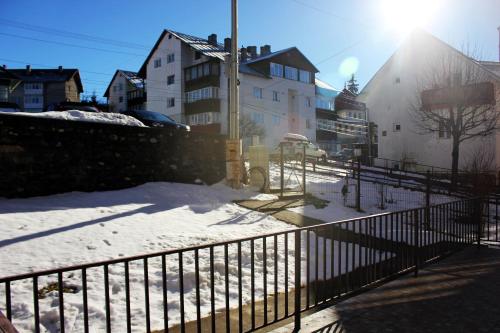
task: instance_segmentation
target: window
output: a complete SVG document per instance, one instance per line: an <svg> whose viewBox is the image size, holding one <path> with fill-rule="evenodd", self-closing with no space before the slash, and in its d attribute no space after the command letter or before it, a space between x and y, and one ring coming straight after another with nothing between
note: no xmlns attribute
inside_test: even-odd
<svg viewBox="0 0 500 333"><path fill-rule="evenodd" d="M297 69L293 67L285 66L285 78L287 79L294 80L298 80L298 71Z"/></svg>
<svg viewBox="0 0 500 333"><path fill-rule="evenodd" d="M401 125L397 123L394 123L393 126L393 132L400 132L401 130Z"/></svg>
<svg viewBox="0 0 500 333"><path fill-rule="evenodd" d="M119 91L122 91L123 89L123 84L121 83L119 83Z"/></svg>
<svg viewBox="0 0 500 333"><path fill-rule="evenodd" d="M172 98L167 98L167 107L170 108L175 106L175 98L171 97Z"/></svg>
<svg viewBox="0 0 500 333"><path fill-rule="evenodd" d="M352 112L348 112L348 117L351 118L353 117Z"/></svg>
<svg viewBox="0 0 500 333"><path fill-rule="evenodd" d="M42 85L39 83L25 83L24 85L24 89L27 90L38 90L42 89Z"/></svg>
<svg viewBox="0 0 500 333"><path fill-rule="evenodd" d="M175 54L173 53L169 54L167 56L167 63L171 63L175 61Z"/></svg>
<svg viewBox="0 0 500 333"><path fill-rule="evenodd" d="M385 136L383 137L387 136L387 131L385 130L383 131L382 132L382 136Z"/></svg>
<svg viewBox="0 0 500 333"><path fill-rule="evenodd" d="M123 96L120 96L119 99L119 103L122 103L123 101Z"/></svg>
<svg viewBox="0 0 500 333"><path fill-rule="evenodd" d="M252 114L252 119L254 123L259 124L263 124L264 122L264 114L259 112L255 112L253 113Z"/></svg>
<svg viewBox="0 0 500 333"><path fill-rule="evenodd" d="M255 98L262 99L263 97L263 92L262 88L256 87L254 87L253 90L253 95Z"/></svg>
<svg viewBox="0 0 500 333"><path fill-rule="evenodd" d="M194 59L197 60L199 60L200 59L202 54L200 52L196 51L194 55Z"/></svg>
<svg viewBox="0 0 500 333"><path fill-rule="evenodd" d="M398 76L395 80L395 83L398 84L400 83L400 79Z"/></svg>
<svg viewBox="0 0 500 333"><path fill-rule="evenodd" d="M306 83L311 83L311 77L310 72L302 70L300 70L299 74L300 81Z"/></svg>
<svg viewBox="0 0 500 333"><path fill-rule="evenodd" d="M274 126L279 126L280 124L280 116L278 115L272 115L272 122Z"/></svg>
<svg viewBox="0 0 500 333"><path fill-rule="evenodd" d="M161 58L158 58L154 60L154 68L158 68L161 67Z"/></svg>
<svg viewBox="0 0 500 333"><path fill-rule="evenodd" d="M210 75L210 65L209 63L205 63L204 65L203 63L203 76L207 76Z"/></svg>
<svg viewBox="0 0 500 333"><path fill-rule="evenodd" d="M184 74L185 72L185 80L188 81L197 79L205 76L214 75L218 75L219 73L219 67L217 63L213 63L207 62L198 65L186 68Z"/></svg>
<svg viewBox="0 0 500 333"><path fill-rule="evenodd" d="M310 119L306 119L306 128L308 129L312 128L311 127Z"/></svg>
<svg viewBox="0 0 500 333"><path fill-rule="evenodd" d="M117 86L113 86L113 92L116 92L117 90Z"/></svg>
<svg viewBox="0 0 500 333"><path fill-rule="evenodd" d="M190 103L195 102L199 100L207 99L218 98L219 87L206 87L204 88L203 88L191 91L185 93L185 99L187 103Z"/></svg>
<svg viewBox="0 0 500 333"><path fill-rule="evenodd" d="M280 92L276 91L271 92L273 93L273 101L278 102L280 101L279 97L279 93Z"/></svg>
<svg viewBox="0 0 500 333"><path fill-rule="evenodd" d="M189 124L192 125L205 125L215 123L219 123L220 121L220 116L218 112L204 112L206 113L202 113L191 115L189 117Z"/></svg>
<svg viewBox="0 0 500 333"><path fill-rule="evenodd" d="M312 103L311 102L311 97L306 97L305 100L305 106L307 107L311 107Z"/></svg>
<svg viewBox="0 0 500 333"><path fill-rule="evenodd" d="M167 85L171 85L174 84L175 80L175 75L171 75L167 77Z"/></svg>
<svg viewBox="0 0 500 333"><path fill-rule="evenodd" d="M271 61L270 66L270 72L272 76L281 77L283 77L283 66L279 64L273 63Z"/></svg>
<svg viewBox="0 0 500 333"><path fill-rule="evenodd" d="M333 110L333 104L331 101L322 99L317 97L316 98L316 108L318 108L328 110Z"/></svg>
<svg viewBox="0 0 500 333"><path fill-rule="evenodd" d="M24 97L24 103L27 104L38 104L42 103L42 97L40 96L33 95L29 95Z"/></svg>

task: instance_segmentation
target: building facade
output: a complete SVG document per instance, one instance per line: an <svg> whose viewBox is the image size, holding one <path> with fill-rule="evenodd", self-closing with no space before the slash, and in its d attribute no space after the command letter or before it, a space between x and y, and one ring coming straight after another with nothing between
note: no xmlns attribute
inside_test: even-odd
<svg viewBox="0 0 500 333"><path fill-rule="evenodd" d="M230 39L226 38L223 43L218 43L215 33L205 39L168 30L164 30L137 74L145 80L147 98L146 109L166 114L179 121L189 124L193 131L228 134L228 92ZM306 57L295 47L273 52L269 45L263 45L258 53L256 46L241 47L240 52L240 115L250 119L261 131L261 142L271 147L276 146L287 132L304 134L312 141L316 141L315 90L315 75L318 71Z"/></svg>
<svg viewBox="0 0 500 333"><path fill-rule="evenodd" d="M9 102L18 104L21 110L25 112L41 112L47 109L48 105L57 104L65 101L74 102L80 102L80 95L83 91L83 86L80 77L78 69L65 69L61 66L57 69L33 69L28 64L25 69L10 69L8 70L22 81L12 92L9 97Z"/></svg>
<svg viewBox="0 0 500 333"><path fill-rule="evenodd" d="M335 98L339 95L340 91L334 88L327 83L316 78L315 85L315 89L316 99L315 103L316 109L316 137L319 147L330 153L337 151L337 138L338 134L336 130L337 116L335 109Z"/></svg>
<svg viewBox="0 0 500 333"><path fill-rule="evenodd" d="M5 103L9 102L9 98L11 94L21 81L19 78L7 70L5 66L1 66L0 69L0 102Z"/></svg>
<svg viewBox="0 0 500 333"><path fill-rule="evenodd" d="M458 64L459 71L455 74L460 74L463 67L472 68L495 86L496 112L500 112L500 62L483 62L475 60L463 54L437 38L423 31L419 30L411 34L400 47L379 70L363 89L358 97L358 101L366 102L369 119L378 125L378 157L394 160L394 163L399 164L403 161L408 164L415 163L431 165L446 168L451 168L452 153L452 141L449 135L442 134L447 131L436 131L432 133L424 133L418 124L414 116L414 107L416 99L420 98L422 91L421 87L428 86L437 73L435 69L443 65L443 59L454 59ZM500 165L500 136L497 130L496 134L464 141L460 146L459 168L463 168L475 152L483 149L494 156L494 167L498 169ZM456 80L448 76L448 80Z"/></svg>
<svg viewBox="0 0 500 333"><path fill-rule="evenodd" d="M104 95L107 99L110 112L124 112L128 110L143 110L146 106L146 95L144 85L144 80L138 76L136 72L121 70L117 70L106 90Z"/></svg>

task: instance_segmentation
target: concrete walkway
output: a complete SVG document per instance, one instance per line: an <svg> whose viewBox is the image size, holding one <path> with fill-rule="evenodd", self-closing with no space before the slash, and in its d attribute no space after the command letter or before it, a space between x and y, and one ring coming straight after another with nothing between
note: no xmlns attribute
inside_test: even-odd
<svg viewBox="0 0 500 333"><path fill-rule="evenodd" d="M500 332L500 249L483 246L479 248L473 246L421 270L417 278L411 274L383 285L375 289L351 298L336 305L303 318L301 332L333 332L356 333L385 332ZM293 331L293 325L289 324L271 332L280 333Z"/></svg>

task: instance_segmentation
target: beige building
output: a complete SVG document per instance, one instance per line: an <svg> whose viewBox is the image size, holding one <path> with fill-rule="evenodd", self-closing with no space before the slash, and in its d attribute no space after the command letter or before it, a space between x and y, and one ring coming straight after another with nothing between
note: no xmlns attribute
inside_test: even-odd
<svg viewBox="0 0 500 333"><path fill-rule="evenodd" d="M124 112L128 110L141 110L145 109L146 97L144 86L144 80L138 76L136 72L121 70L117 70L112 79L105 92L104 97L106 97L108 102L110 112Z"/></svg>
<svg viewBox="0 0 500 333"><path fill-rule="evenodd" d="M33 69L28 64L25 69L10 69L8 70L22 81L12 92L9 97L9 102L18 104L21 110L25 112L40 112L46 110L49 105L60 103L65 101L76 102L80 102L80 95L83 91L83 87L78 69L65 69L61 66L56 69Z"/></svg>

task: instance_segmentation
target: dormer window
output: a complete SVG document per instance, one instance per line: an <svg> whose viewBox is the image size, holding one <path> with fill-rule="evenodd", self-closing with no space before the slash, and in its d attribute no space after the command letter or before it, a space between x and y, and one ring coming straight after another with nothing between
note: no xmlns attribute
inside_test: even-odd
<svg viewBox="0 0 500 333"><path fill-rule="evenodd" d="M279 64L273 63L271 61L270 66L270 72L271 76L282 77L283 77L283 66Z"/></svg>

